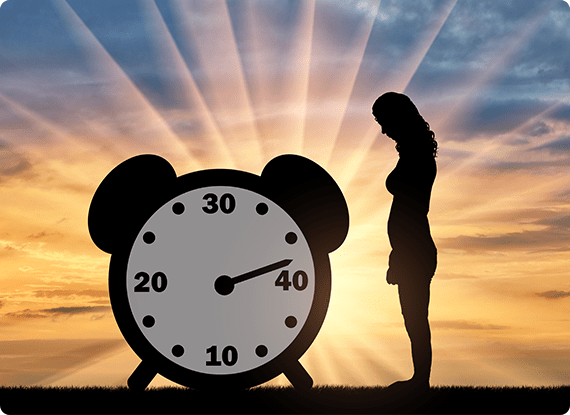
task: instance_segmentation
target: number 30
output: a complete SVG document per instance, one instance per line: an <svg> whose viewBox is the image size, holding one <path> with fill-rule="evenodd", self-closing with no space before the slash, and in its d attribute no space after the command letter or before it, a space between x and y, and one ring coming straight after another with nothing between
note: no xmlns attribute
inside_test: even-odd
<svg viewBox="0 0 570 415"><path fill-rule="evenodd" d="M205 213L212 214L217 213L218 209L225 214L229 214L233 212L236 206L236 202L234 196L229 193L223 194L220 198L218 206L218 196L213 193L207 193L202 199L207 201L207 205L202 208Z"/></svg>

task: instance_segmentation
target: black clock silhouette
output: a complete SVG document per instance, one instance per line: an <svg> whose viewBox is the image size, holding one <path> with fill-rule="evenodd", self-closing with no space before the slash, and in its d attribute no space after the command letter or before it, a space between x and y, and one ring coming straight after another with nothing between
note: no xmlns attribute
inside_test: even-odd
<svg viewBox="0 0 570 415"><path fill-rule="evenodd" d="M109 273L110 300L116 321L125 339L142 361L126 382L132 389L145 389L157 373L179 384L193 388L246 388L261 384L283 373L296 388L311 388L313 380L298 361L314 340L323 323L329 303L331 288L331 269L328 255L342 244L348 232L349 216L345 199L339 187L325 170L309 159L296 155L279 155L266 165L260 176L239 170L217 169L197 171L178 177L170 164L157 155L140 155L122 162L106 176L94 194L89 211L88 224L91 238L100 249L111 254Z"/></svg>

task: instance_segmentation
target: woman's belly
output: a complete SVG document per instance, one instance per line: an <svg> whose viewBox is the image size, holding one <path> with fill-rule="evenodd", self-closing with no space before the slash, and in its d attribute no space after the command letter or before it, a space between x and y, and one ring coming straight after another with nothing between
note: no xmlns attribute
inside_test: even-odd
<svg viewBox="0 0 570 415"><path fill-rule="evenodd" d="M429 254L435 253L436 248L431 235L429 224L427 216L420 216L400 215L391 213L388 222L388 234L391 246L395 250L401 250L418 253Z"/></svg>

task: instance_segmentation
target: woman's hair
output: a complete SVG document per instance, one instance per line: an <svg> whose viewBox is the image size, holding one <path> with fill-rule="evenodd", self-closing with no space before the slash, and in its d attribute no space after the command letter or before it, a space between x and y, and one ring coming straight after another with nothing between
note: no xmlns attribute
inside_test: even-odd
<svg viewBox="0 0 570 415"><path fill-rule="evenodd" d="M391 138L396 141L396 148L399 153L405 152L413 146L416 149L424 147L426 151L430 151L434 158L437 156L438 144L435 138L435 133L430 129L430 125L423 119L418 110L409 97L403 94L394 92L387 92L380 96L374 103L372 107L372 113L379 124L389 123L396 129L403 133ZM407 137L409 136L417 137L414 141L403 142L402 137Z"/></svg>

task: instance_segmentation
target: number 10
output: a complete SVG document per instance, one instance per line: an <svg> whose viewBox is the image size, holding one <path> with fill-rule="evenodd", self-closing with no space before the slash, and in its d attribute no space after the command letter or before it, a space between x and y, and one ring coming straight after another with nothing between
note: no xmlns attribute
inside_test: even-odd
<svg viewBox="0 0 570 415"><path fill-rule="evenodd" d="M225 347L222 351L222 361L218 361L217 350L217 346L213 344L210 348L206 349L206 353L210 353L210 360L206 362L206 366L221 366L223 362L223 364L227 366L233 366L237 362L238 356L237 349L233 346L229 346Z"/></svg>

